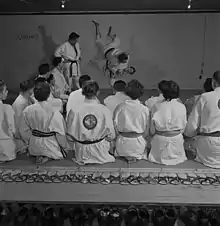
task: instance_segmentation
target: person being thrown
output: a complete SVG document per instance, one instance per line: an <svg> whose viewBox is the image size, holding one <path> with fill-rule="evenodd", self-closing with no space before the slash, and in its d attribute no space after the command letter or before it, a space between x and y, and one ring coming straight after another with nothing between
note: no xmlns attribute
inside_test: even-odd
<svg viewBox="0 0 220 226"><path fill-rule="evenodd" d="M106 64L105 69L109 71L110 75L109 76L110 82L109 80L111 87L114 80L114 78L117 76L123 75L126 70L129 74L134 74L134 71L128 71L132 68L129 68L129 58L130 60L129 54L119 49L120 43L120 39L114 34L112 34L112 27L110 26L108 30L107 37L105 38L102 37L99 26L100 26L98 22L94 21L92 21L95 26L96 34L96 43L97 45L101 50L103 54L102 59L106 60Z"/></svg>

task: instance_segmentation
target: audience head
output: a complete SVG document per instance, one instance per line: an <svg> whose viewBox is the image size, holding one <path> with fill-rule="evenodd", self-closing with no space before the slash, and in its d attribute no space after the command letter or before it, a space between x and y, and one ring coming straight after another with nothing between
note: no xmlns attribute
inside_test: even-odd
<svg viewBox="0 0 220 226"><path fill-rule="evenodd" d="M7 87L3 80L0 80L0 100L5 100L7 98L8 92Z"/></svg>
<svg viewBox="0 0 220 226"><path fill-rule="evenodd" d="M171 80L169 81L167 81L164 83L161 91L163 95L165 100L168 101L172 101L170 100L179 98L180 89L177 83Z"/></svg>
<svg viewBox="0 0 220 226"><path fill-rule="evenodd" d="M39 73L39 75L41 75L45 76L50 72L50 68L49 64L41 64L38 69Z"/></svg>
<svg viewBox="0 0 220 226"><path fill-rule="evenodd" d="M213 89L214 89L220 86L220 71L216 71L213 75L212 81L212 85Z"/></svg>
<svg viewBox="0 0 220 226"><path fill-rule="evenodd" d="M125 82L122 80L117 80L119 81L115 81L113 85L113 88L115 92L125 92L126 86L127 85L126 82Z"/></svg>
<svg viewBox="0 0 220 226"><path fill-rule="evenodd" d="M99 90L99 86L97 82L92 80L85 82L82 88L82 93L87 99L91 99L98 96Z"/></svg>
<svg viewBox="0 0 220 226"><path fill-rule="evenodd" d="M68 40L71 45L75 45L78 41L80 37L80 35L75 32L72 32L69 36Z"/></svg>
<svg viewBox="0 0 220 226"><path fill-rule="evenodd" d="M58 68L62 68L63 66L63 62L61 57L54 57L52 61L52 63L53 67Z"/></svg>
<svg viewBox="0 0 220 226"><path fill-rule="evenodd" d="M127 53L123 52L124 53L121 53L117 56L119 64L120 63L126 63L128 61L129 55Z"/></svg>
<svg viewBox="0 0 220 226"><path fill-rule="evenodd" d="M139 99L144 93L144 86L137 80L134 79L129 82L128 83L126 87L125 92L127 95L128 96L133 100Z"/></svg>
<svg viewBox="0 0 220 226"><path fill-rule="evenodd" d="M212 82L212 78L207 78L204 83L203 86L203 88L205 92L209 92L213 91Z"/></svg>
<svg viewBox="0 0 220 226"><path fill-rule="evenodd" d="M162 92L163 88L165 85L167 81L168 80L163 80L159 82L158 85L158 89L160 93Z"/></svg>
<svg viewBox="0 0 220 226"><path fill-rule="evenodd" d="M40 102L45 101L49 98L50 94L50 85L46 82L40 82L38 83L37 83L34 89L34 96L36 100Z"/></svg>
<svg viewBox="0 0 220 226"><path fill-rule="evenodd" d="M46 78L42 77L37 77L35 80L35 86L39 83L46 82Z"/></svg>
<svg viewBox="0 0 220 226"><path fill-rule="evenodd" d="M88 75L82 75L81 77L80 75L79 82L79 87L82 88L85 82L92 80L90 79L92 78Z"/></svg>
<svg viewBox="0 0 220 226"><path fill-rule="evenodd" d="M46 80L49 84L54 86L55 84L55 79L53 74L50 74Z"/></svg>
<svg viewBox="0 0 220 226"><path fill-rule="evenodd" d="M30 79L31 80L27 80L20 83L20 92L24 94L28 94L30 97L33 93L33 91L35 84L34 80Z"/></svg>

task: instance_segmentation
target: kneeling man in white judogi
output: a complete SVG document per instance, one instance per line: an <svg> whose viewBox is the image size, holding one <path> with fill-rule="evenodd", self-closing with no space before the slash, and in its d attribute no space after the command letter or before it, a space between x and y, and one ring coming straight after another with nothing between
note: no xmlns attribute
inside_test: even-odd
<svg viewBox="0 0 220 226"><path fill-rule="evenodd" d="M127 96L131 97L131 100L125 100L125 102L118 105L115 110L114 115L114 123L116 131L118 136L116 141L116 145L115 156L119 156L124 157L130 162L142 159L147 159L147 150L146 152L147 144L147 139L149 128L149 111L147 107L140 103L139 98L143 95L144 91L144 87L139 81L135 80L131 80L127 85L125 92Z"/></svg>
<svg viewBox="0 0 220 226"><path fill-rule="evenodd" d="M65 122L60 112L54 110L50 103L47 101L50 95L50 85L46 82L38 83L34 89L34 94L35 98L38 102L26 108L23 113L22 121L20 126L19 131L23 139L27 142L30 155L36 156L36 163L41 164L46 162L51 159L62 159L66 157L66 153L68 149L68 145L66 139L66 131Z"/></svg>
<svg viewBox="0 0 220 226"><path fill-rule="evenodd" d="M185 153L184 146L184 142L182 133L184 132L187 121L186 109L184 105L178 101L179 95L179 86L173 81L166 81L163 86L161 91L165 101L158 103L152 108L151 115L151 120L150 133L152 137L151 144L151 150L148 157L149 161L161 164L168 165L175 165L183 162L187 159Z"/></svg>
<svg viewBox="0 0 220 226"><path fill-rule="evenodd" d="M0 80L0 162L3 162L12 160L16 158L16 152L15 137L14 139L15 133L15 126L14 115L14 111L11 105L4 104L3 101L7 98L8 92L7 87L4 81Z"/></svg>
<svg viewBox="0 0 220 226"><path fill-rule="evenodd" d="M202 94L199 99L196 103L189 117L185 132L186 137L194 137L194 141L192 145L196 152L196 160L207 166L214 168L220 168L220 71L216 71L213 76L213 82L212 80L214 91Z"/></svg>
<svg viewBox="0 0 220 226"><path fill-rule="evenodd" d="M97 102L97 96L99 92L99 87L97 82L91 80L85 83L82 88L82 93L85 97L84 103L77 105L75 109L70 109L67 119L67 126L68 134L70 138L74 143L75 149L75 157L74 161L81 165L86 164L93 163L101 164L115 161L115 158L110 154L112 146L112 142L115 138L115 132L113 124L112 115L109 109L105 106Z"/></svg>

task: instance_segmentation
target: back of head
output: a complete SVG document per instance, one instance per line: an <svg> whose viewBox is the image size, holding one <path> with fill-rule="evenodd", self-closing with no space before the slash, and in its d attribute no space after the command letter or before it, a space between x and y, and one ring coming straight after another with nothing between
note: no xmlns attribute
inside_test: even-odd
<svg viewBox="0 0 220 226"><path fill-rule="evenodd" d="M2 80L0 80L0 92L1 94L4 90L6 85L4 81Z"/></svg>
<svg viewBox="0 0 220 226"><path fill-rule="evenodd" d="M81 36L75 32L72 32L69 36L69 40L76 40Z"/></svg>
<svg viewBox="0 0 220 226"><path fill-rule="evenodd" d="M213 85L214 87L212 88L215 88L220 86L220 71L216 71L213 75Z"/></svg>
<svg viewBox="0 0 220 226"><path fill-rule="evenodd" d="M52 61L52 65L55 67L56 67L62 62L62 58L60 57L54 57Z"/></svg>
<svg viewBox="0 0 220 226"><path fill-rule="evenodd" d="M50 84L53 79L54 79L54 75L52 74L51 74L47 77L46 81Z"/></svg>
<svg viewBox="0 0 220 226"><path fill-rule="evenodd" d="M24 81L20 83L20 92L22 92L23 93L28 91L34 88L35 84L34 80L30 79L25 81Z"/></svg>
<svg viewBox="0 0 220 226"><path fill-rule="evenodd" d="M50 71L50 67L49 64L41 64L38 69L40 75L44 75L48 73Z"/></svg>
<svg viewBox="0 0 220 226"><path fill-rule="evenodd" d="M37 77L35 80L35 86L39 83L46 82L46 78L42 77Z"/></svg>
<svg viewBox="0 0 220 226"><path fill-rule="evenodd" d="M209 92L213 91L212 82L212 78L207 78L204 83L203 86L205 92Z"/></svg>
<svg viewBox="0 0 220 226"><path fill-rule="evenodd" d="M126 63L128 59L128 54L124 52L122 54L121 52L118 56L118 61L121 63Z"/></svg>
<svg viewBox="0 0 220 226"><path fill-rule="evenodd" d="M34 96L36 100L40 102L45 101L49 98L50 94L50 87L48 83L46 82L40 82L37 84L36 85L34 89Z"/></svg>
<svg viewBox="0 0 220 226"><path fill-rule="evenodd" d="M132 80L129 82L128 83L125 90L125 93L133 100L139 99L144 93L144 87L139 81L134 79L135 80Z"/></svg>
<svg viewBox="0 0 220 226"><path fill-rule="evenodd" d="M165 100L170 101L170 100L179 98L180 89L177 83L171 80L169 81L167 81L164 83L161 91L165 99Z"/></svg>
<svg viewBox="0 0 220 226"><path fill-rule="evenodd" d="M124 92L126 88L126 82L123 81L123 80L120 80L116 81L113 85L113 89L117 92Z"/></svg>
<svg viewBox="0 0 220 226"><path fill-rule="evenodd" d="M99 91L99 86L97 82L92 80L85 82L82 88L82 93L86 98L91 99L91 98L96 97Z"/></svg>
<svg viewBox="0 0 220 226"><path fill-rule="evenodd" d="M162 91L164 86L166 86L166 84L167 80L163 80L158 83L158 87L159 91Z"/></svg>
<svg viewBox="0 0 220 226"><path fill-rule="evenodd" d="M84 75L80 76L79 81L79 85L81 89L84 84L86 82L91 80L91 77L88 75Z"/></svg>

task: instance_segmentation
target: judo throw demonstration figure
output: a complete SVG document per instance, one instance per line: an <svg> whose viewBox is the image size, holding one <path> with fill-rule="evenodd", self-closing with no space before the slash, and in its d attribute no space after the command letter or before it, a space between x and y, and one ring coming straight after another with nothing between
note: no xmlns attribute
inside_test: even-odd
<svg viewBox="0 0 220 226"><path fill-rule="evenodd" d="M108 30L107 36L103 38L101 34L99 26L100 26L98 22L94 21L92 21L95 26L96 34L96 43L99 48L101 48L103 55L103 57L101 57L105 60L104 73L104 74L108 76L110 81L110 85L112 85L112 81L117 77L119 77L127 75L131 75L135 73L135 68L131 66L129 66L129 62L130 58L129 54L123 51L119 48L120 44L120 39L114 34L112 34L112 27L110 26Z"/></svg>

